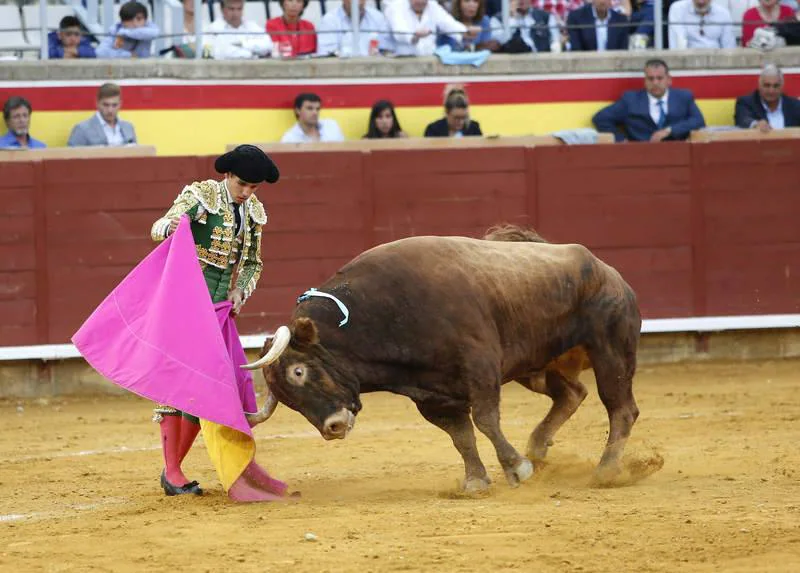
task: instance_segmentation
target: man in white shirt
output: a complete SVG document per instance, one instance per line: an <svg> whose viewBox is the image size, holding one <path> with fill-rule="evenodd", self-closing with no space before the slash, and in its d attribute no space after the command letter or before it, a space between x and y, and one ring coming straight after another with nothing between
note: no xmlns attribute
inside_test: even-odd
<svg viewBox="0 0 800 573"><path fill-rule="evenodd" d="M335 54L341 57L358 56L373 56L383 52L394 52L394 42L391 36L386 19L380 11L370 7L366 7L366 0L358 0L360 17L359 30L359 42L358 53L353 54L353 42L351 12L352 0L343 0L341 5L323 17L317 30L318 44L317 53L321 55L328 55Z"/></svg>
<svg viewBox="0 0 800 573"><path fill-rule="evenodd" d="M396 44L396 55L430 56L436 51L436 34L448 35L460 44L462 40L462 34L469 38L475 38L482 29L478 26L468 27L458 21L451 15L435 0L394 0L391 5L386 8L386 16Z"/></svg>
<svg viewBox="0 0 800 573"><path fill-rule="evenodd" d="M732 22L730 13L726 8L711 0L679 0L670 6L668 18L669 24L669 49L718 48L728 49L736 47L735 26Z"/></svg>
<svg viewBox="0 0 800 573"><path fill-rule="evenodd" d="M316 93L301 93L295 98L294 111L297 121L282 137L281 143L335 142L344 141L344 137L336 121L332 119L320 119L321 99Z"/></svg>
<svg viewBox="0 0 800 573"><path fill-rule="evenodd" d="M211 37L211 54L214 59L249 59L269 56L272 50L272 42L270 36L253 21L243 21L244 0L222 0L222 19L215 20L208 28L208 33Z"/></svg>

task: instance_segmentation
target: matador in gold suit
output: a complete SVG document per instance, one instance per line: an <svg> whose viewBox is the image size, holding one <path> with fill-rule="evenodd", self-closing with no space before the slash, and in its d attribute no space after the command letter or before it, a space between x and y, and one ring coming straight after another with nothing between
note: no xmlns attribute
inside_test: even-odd
<svg viewBox="0 0 800 573"><path fill-rule="evenodd" d="M183 189L165 215L153 224L151 234L153 241L162 241L174 231L182 215L188 215L200 265L213 303L229 300L233 305L232 311L235 316L255 289L262 271L261 248L262 228L268 222L264 206L253 194L261 182L276 183L279 177L279 172L273 161L260 149L251 145L242 145L218 158L215 163L216 171L225 175L224 179L194 182ZM160 423L165 468L161 475L161 485L167 495L192 494L201 495L202 491L196 481L189 481L182 472L181 464L200 430L199 419L160 403L155 410L154 420Z"/></svg>

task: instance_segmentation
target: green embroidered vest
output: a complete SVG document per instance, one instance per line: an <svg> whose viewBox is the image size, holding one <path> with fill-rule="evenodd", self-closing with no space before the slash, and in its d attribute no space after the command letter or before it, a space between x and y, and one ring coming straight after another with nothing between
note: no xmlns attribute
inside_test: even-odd
<svg viewBox="0 0 800 573"><path fill-rule="evenodd" d="M261 239L262 227L268 220L263 206L253 195L243 204L242 231L234 236L236 223L233 209L224 182L208 180L186 186L167 213L153 225L151 235L154 240L159 241L165 238L169 220L187 213L191 220L191 228L201 268L213 302L217 303L226 300L230 289L234 286L242 289L246 300L252 293L262 271L261 250Z"/></svg>

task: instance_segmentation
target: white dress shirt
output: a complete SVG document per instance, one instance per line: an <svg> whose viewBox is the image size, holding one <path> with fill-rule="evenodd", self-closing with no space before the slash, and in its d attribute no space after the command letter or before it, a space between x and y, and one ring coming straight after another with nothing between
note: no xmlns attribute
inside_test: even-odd
<svg viewBox="0 0 800 573"><path fill-rule="evenodd" d="M728 49L736 47L736 40L730 12L725 8L713 2L709 4L709 11L703 15L698 14L692 0L679 0L670 6L668 18L669 24L669 49L716 48L723 48Z"/></svg>
<svg viewBox="0 0 800 573"><path fill-rule="evenodd" d="M320 119L318 127L320 137L318 141L322 142L335 142L344 141L344 136L335 120L331 119ZM300 143L315 142L317 140L304 132L298 123L296 123L288 130L287 130L281 139L281 143Z"/></svg>
<svg viewBox="0 0 800 573"><path fill-rule="evenodd" d="M318 35L318 44L317 53L323 55L335 53L342 55L352 55L352 25L351 18L341 5L336 10L327 13L322 19L317 29ZM365 11L360 20L359 53L355 56L368 56L370 40L378 39L378 46L381 51L394 51L394 43L386 19L382 13L372 7L365 7Z"/></svg>
<svg viewBox="0 0 800 573"><path fill-rule="evenodd" d="M660 107L658 102L663 100L664 104L664 110L665 120L668 110L668 102L669 90L667 90L660 100L648 93L647 95L649 103L649 107L650 115L654 122L658 127L659 120L661 113Z"/></svg>
<svg viewBox="0 0 800 573"><path fill-rule="evenodd" d="M782 106L782 99L779 99L777 107L775 111L770 110L767 104L762 101L761 103L765 110L768 123L774 129L783 129L785 126L785 121Z"/></svg>
<svg viewBox="0 0 800 573"><path fill-rule="evenodd" d="M608 26L610 18L610 15L607 11L605 19L600 19L598 16L594 6L592 6L592 12L594 17L597 48L597 52L606 51L608 39Z"/></svg>
<svg viewBox="0 0 800 573"><path fill-rule="evenodd" d="M234 28L223 19L219 19L212 22L204 32L210 34L211 52L213 59L248 59L268 56L272 50L272 40L265 30L251 21L243 21L239 28Z"/></svg>
<svg viewBox="0 0 800 573"><path fill-rule="evenodd" d="M430 56L436 51L436 34L448 35L461 44L461 35L467 31L467 27L456 20L435 0L428 1L421 15L416 14L411 7L410 0L395 0L386 9L386 16L396 44L396 55ZM413 44L414 32L425 27L432 33Z"/></svg>
<svg viewBox="0 0 800 573"><path fill-rule="evenodd" d="M105 121L99 111L96 114L99 120L107 140L109 146L120 146L124 145L124 141L119 121L116 122L113 128Z"/></svg>

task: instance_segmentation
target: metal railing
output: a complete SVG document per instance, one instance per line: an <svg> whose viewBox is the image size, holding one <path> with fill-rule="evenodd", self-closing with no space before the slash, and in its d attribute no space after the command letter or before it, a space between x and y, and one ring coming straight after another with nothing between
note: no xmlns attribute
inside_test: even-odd
<svg viewBox="0 0 800 573"><path fill-rule="evenodd" d="M152 0L153 8L152 20L162 32L154 41L154 53L158 54L167 51L185 36L183 4L179 0ZM81 0L60 0L64 4L70 6L86 28L89 35L99 38L109 36L108 31L116 20L113 1L106 1L101 4L100 0L86 0L85 8ZM358 11L352 10L350 16L350 29L322 31L282 31L281 35L302 35L306 34L345 33L350 34L351 45L350 54L361 54L361 38L364 33L374 34L382 31L362 27ZM653 49L660 50L664 48L664 24L662 14L662 0L654 0L654 16L653 21L625 22L607 25L609 28L624 27L631 29L644 25L653 25ZM5 47L3 51L31 51L38 49L41 59L48 59L48 47L47 4L46 0L39 0L39 26L40 30L39 47L18 45ZM204 42L209 36L216 37L223 34L210 34L204 30L204 18L195 17L193 34L195 48L194 59L204 58ZM502 28L507 35L510 29L509 0L502 0ZM594 24L576 25L562 25L558 26L561 31L571 29L594 28ZM204 0L193 0L195 14L202 14ZM714 25L727 25L741 28L742 22L729 22L715 22ZM392 30L391 35L413 35L414 31L404 31ZM703 25L696 22L673 22L673 24L688 26ZM237 35L260 35L266 32L251 33L243 32ZM102 7L102 25L97 19ZM16 31L12 29L5 29L0 32Z"/></svg>

